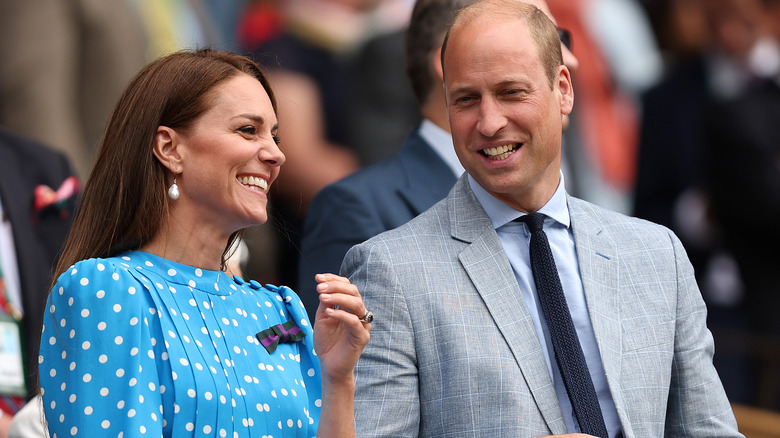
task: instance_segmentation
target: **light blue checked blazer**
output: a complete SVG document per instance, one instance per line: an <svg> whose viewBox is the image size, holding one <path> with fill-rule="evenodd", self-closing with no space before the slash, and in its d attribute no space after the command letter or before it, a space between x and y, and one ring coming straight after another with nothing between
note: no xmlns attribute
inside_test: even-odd
<svg viewBox="0 0 780 438"><path fill-rule="evenodd" d="M359 288L375 317L370 341L356 367L356 421L358 436L405 437L536 437L567 432L534 327L510 265L490 221L465 180L462 176L445 199L409 223L355 246L347 254L341 270ZM734 416L712 363L713 339L705 324L706 311L685 251L674 234L661 226L612 212L570 196L568 200L584 290L606 374L626 438L671 437L739 437Z"/></svg>

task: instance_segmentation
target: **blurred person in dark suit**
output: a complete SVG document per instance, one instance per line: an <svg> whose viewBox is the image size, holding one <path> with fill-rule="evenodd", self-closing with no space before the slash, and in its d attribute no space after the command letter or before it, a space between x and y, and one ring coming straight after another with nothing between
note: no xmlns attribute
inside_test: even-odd
<svg viewBox="0 0 780 438"><path fill-rule="evenodd" d="M421 118L418 102L405 71L406 44L406 28L375 36L364 44L351 62L354 87L349 114L349 145L355 151L363 166L367 166L398 152L409 132L420 124Z"/></svg>
<svg viewBox="0 0 780 438"><path fill-rule="evenodd" d="M21 382L24 393L20 394L18 386L10 390L19 396L10 398L8 392L1 395L0 437L5 437L12 417L37 385L37 358L44 307L53 268L69 230L77 200L79 185L66 156L0 127L0 209L2 216L0 227L0 282L3 286L0 326L5 334L13 330L9 324L18 323L22 341L20 363L23 367L25 380ZM4 359L3 370L16 369L8 365L8 343L1 347ZM0 386L9 390L11 384L0 377Z"/></svg>
<svg viewBox="0 0 780 438"><path fill-rule="evenodd" d="M713 215L726 248L734 255L744 286L743 311L746 331L738 344L748 356L749 367L745 377L749 382L747 389L747 402L765 408L780 410L780 370L777 353L780 349L780 321L777 317L777 310L780 306L780 229L777 225L780 221L780 68L769 77L754 77L744 92L715 106L708 117L707 140L710 148L707 157L708 185ZM780 67L780 0L763 0L762 18L766 21L769 40L762 53L765 60L774 60L775 66Z"/></svg>
<svg viewBox="0 0 780 438"><path fill-rule="evenodd" d="M749 332L762 338L773 339L774 351L780 344L780 321L777 317L777 310L780 306L780 255L778 251L780 245L780 183L780 84L774 80L768 80L752 87L743 95L717 108L710 122L710 196L713 212L725 245L731 252L736 260L744 287L744 301L745 319ZM777 384L779 375L774 377L774 383L770 394L759 384L752 385L748 400L765 408L780 409L780 388ZM747 375L761 380L760 369ZM774 374L780 374L780 370L776 366Z"/></svg>
<svg viewBox="0 0 780 438"><path fill-rule="evenodd" d="M725 290L710 291L705 276L713 256L720 254L713 224L708 216L708 198L704 165L709 148L706 137L707 114L712 105L740 94L752 76L764 74L768 67L762 54L767 42L763 33L760 0L657 0L652 8L661 45L667 54L667 72L661 81L642 95L642 112L638 170L633 212L636 216L668 226L679 235L691 257L706 298L717 294L727 301ZM678 35L673 41L670 35Z"/></svg>

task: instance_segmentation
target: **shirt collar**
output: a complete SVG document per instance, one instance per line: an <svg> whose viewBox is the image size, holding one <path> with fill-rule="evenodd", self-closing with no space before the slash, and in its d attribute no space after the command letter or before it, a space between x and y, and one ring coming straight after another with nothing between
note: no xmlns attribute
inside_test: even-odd
<svg viewBox="0 0 780 438"><path fill-rule="evenodd" d="M423 119L420 126L419 131L420 136L425 140L454 173L457 178L464 172L464 169L455 153L451 135L446 131L428 119Z"/></svg>
<svg viewBox="0 0 780 438"><path fill-rule="evenodd" d="M488 216L494 228L497 229L518 218L526 214L511 207L486 191L480 184L475 181L471 175L468 175L468 180L472 190ZM570 219L568 205L566 201L566 195L563 172L560 172L560 182L555 192L551 198L538 212L541 213L568 228L570 224Z"/></svg>

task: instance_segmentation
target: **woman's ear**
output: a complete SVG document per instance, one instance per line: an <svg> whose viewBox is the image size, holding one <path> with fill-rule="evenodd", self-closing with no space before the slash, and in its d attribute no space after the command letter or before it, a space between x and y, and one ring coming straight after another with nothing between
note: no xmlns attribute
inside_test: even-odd
<svg viewBox="0 0 780 438"><path fill-rule="evenodd" d="M180 138L177 132L171 128L164 126L159 126L155 135L153 151L156 158L167 168L174 174L178 174L182 173L182 160L178 147Z"/></svg>

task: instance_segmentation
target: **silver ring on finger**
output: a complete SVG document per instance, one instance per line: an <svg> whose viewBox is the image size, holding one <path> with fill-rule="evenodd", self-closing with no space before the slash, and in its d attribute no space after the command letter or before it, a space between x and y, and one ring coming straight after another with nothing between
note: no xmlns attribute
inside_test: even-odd
<svg viewBox="0 0 780 438"><path fill-rule="evenodd" d="M367 309L366 308L366 312L359 319L360 322L365 323L370 323L374 320L374 316L373 312L372 312Z"/></svg>

